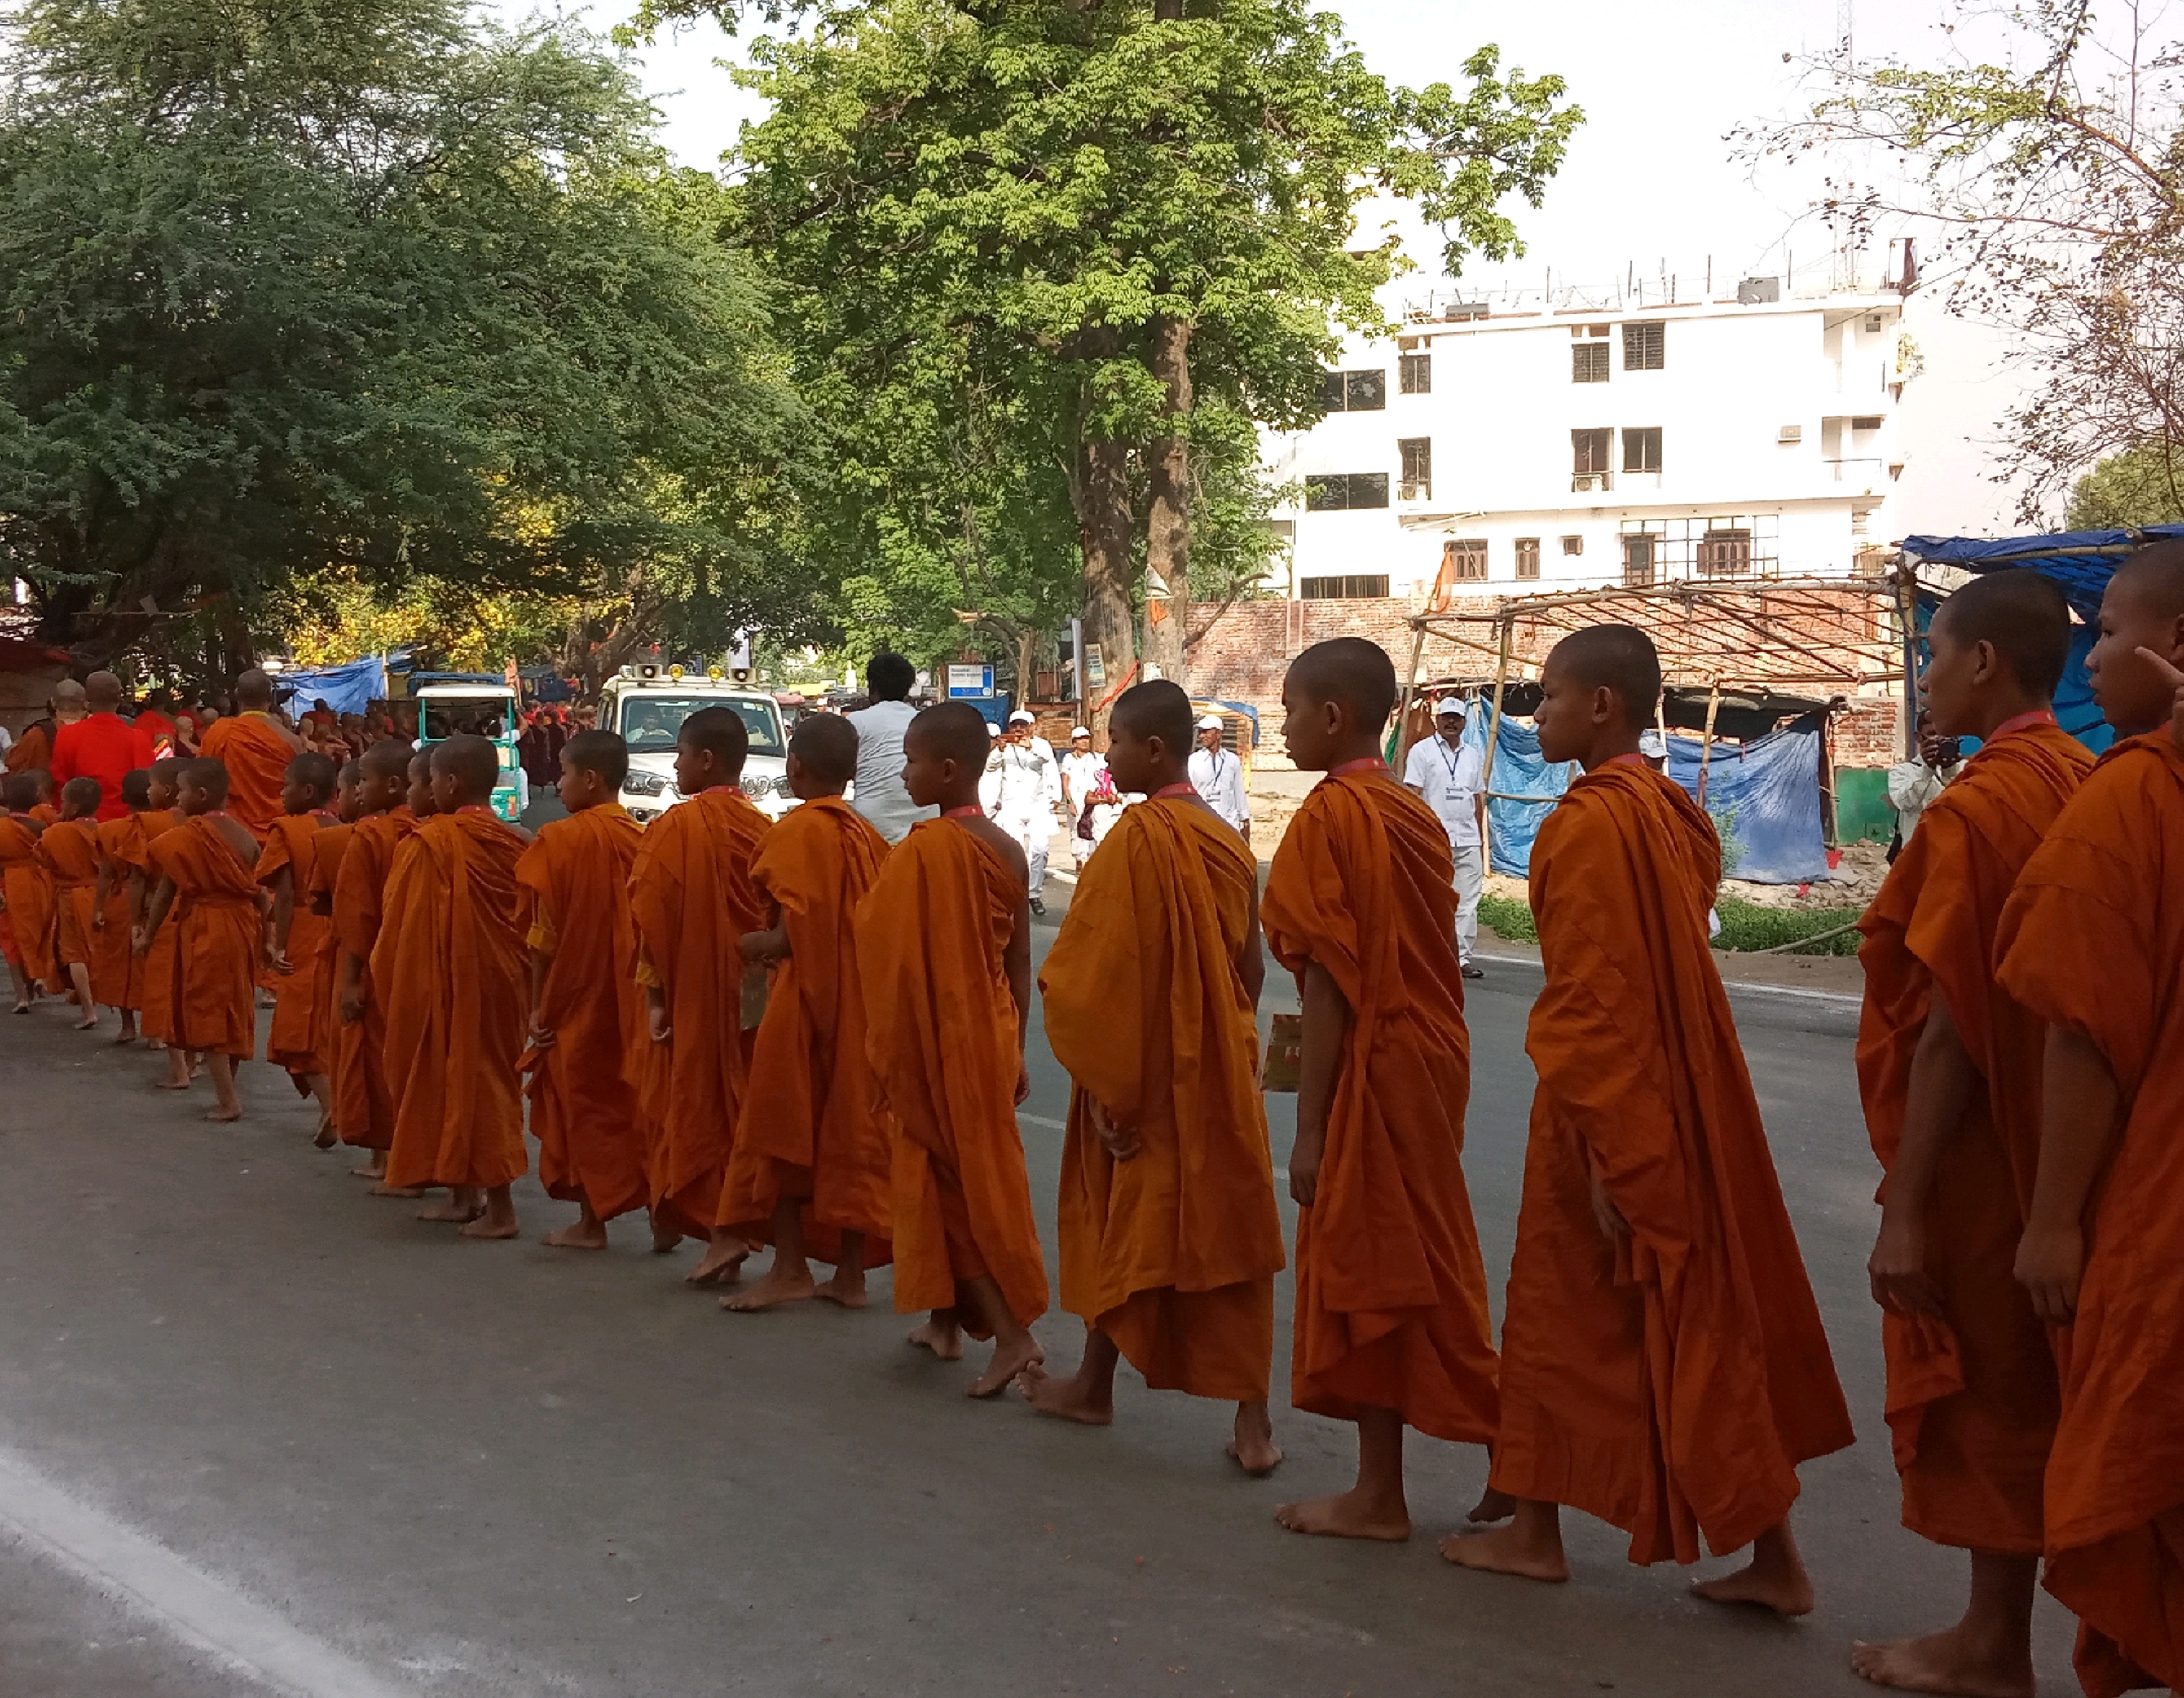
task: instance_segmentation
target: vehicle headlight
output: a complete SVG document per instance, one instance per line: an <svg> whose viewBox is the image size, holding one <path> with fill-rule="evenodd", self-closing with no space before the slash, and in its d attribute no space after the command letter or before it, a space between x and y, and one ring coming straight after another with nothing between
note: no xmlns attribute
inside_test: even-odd
<svg viewBox="0 0 2184 1698"><path fill-rule="evenodd" d="M661 795L666 788L667 781L660 776L638 770L632 770L626 777L624 788L630 793L653 796Z"/></svg>

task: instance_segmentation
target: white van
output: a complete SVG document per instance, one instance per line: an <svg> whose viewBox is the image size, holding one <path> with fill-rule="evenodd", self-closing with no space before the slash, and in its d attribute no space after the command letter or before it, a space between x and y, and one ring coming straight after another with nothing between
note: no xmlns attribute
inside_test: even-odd
<svg viewBox="0 0 2184 1698"><path fill-rule="evenodd" d="M674 785L674 760L677 735L684 719L704 708L727 707L739 714L749 735L749 754L742 776L741 790L771 818L777 818L795 804L785 777L787 737L777 704L765 691L687 673L681 666L644 663L626 666L603 688L598 724L621 736L629 750L630 767L619 800L640 823L651 821L684 799Z"/></svg>

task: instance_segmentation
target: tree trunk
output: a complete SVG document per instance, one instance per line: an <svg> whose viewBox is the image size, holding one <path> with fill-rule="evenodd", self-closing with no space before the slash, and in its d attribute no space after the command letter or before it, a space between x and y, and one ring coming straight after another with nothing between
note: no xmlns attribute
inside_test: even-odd
<svg viewBox="0 0 2184 1698"><path fill-rule="evenodd" d="M1146 655L1163 676L1188 688L1185 668L1185 637L1190 613L1189 558L1190 459L1186 428L1194 402L1188 350L1192 330L1190 324L1162 315L1152 321L1150 369L1167 390L1166 410L1169 432L1150 443L1147 453L1150 492L1147 545L1148 576L1166 584L1167 617L1156 624L1149 623Z"/></svg>
<svg viewBox="0 0 2184 1698"><path fill-rule="evenodd" d="M1079 524L1084 576L1083 634L1088 646L1096 645L1102 657L1104 684L1084 683L1082 721L1094 732L1096 745L1104 747L1106 718L1102 699L1115 694L1135 659L1131 608L1133 514L1126 446L1119 442L1079 440L1071 489Z"/></svg>

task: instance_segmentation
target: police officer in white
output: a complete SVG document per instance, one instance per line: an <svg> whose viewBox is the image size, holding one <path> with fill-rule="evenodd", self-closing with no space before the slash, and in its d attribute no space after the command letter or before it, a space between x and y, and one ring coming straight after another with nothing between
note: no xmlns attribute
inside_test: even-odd
<svg viewBox="0 0 2184 1698"><path fill-rule="evenodd" d="M1240 833L1247 843L1251 836L1251 818L1240 758L1223 746L1223 721L1218 715L1207 714L1197 722L1199 747L1188 757L1188 774L1195 789L1213 812Z"/></svg>
<svg viewBox="0 0 2184 1698"><path fill-rule="evenodd" d="M1419 741L1410 751L1404 775L1404 784L1426 799L1448 833L1454 864L1454 885L1459 899L1457 922L1457 940L1465 978L1482 978L1484 971L1473 962L1484 876L1484 830L1485 803L1481 751L1462 743L1467 706L1461 698L1444 697L1435 705L1436 736Z"/></svg>
<svg viewBox="0 0 2184 1698"><path fill-rule="evenodd" d="M995 821L1024 849L1028 863L1028 891L1032 912L1044 915L1043 892L1050 838L1055 829L1055 809L1061 799L1060 771L1050 743L1033 734L1034 715L1022 708L1011 714L1007 731L996 744L988 771L993 777L994 800L991 810Z"/></svg>

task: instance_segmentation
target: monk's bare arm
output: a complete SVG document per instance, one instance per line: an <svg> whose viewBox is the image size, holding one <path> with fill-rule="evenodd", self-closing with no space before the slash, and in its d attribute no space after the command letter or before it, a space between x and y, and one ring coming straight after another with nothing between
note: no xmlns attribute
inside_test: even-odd
<svg viewBox="0 0 2184 1698"><path fill-rule="evenodd" d="M142 871L131 866L129 875L129 919L132 933L142 919L146 905L148 887L146 879Z"/></svg>
<svg viewBox="0 0 2184 1698"><path fill-rule="evenodd" d="M363 980L366 959L344 948L341 952L338 1009L340 1018L344 1023L354 1024L362 1020L364 1015Z"/></svg>
<svg viewBox="0 0 2184 1698"><path fill-rule="evenodd" d="M104 930L106 905L112 886L112 862L102 855L95 885L92 928L97 932Z"/></svg>
<svg viewBox="0 0 2184 1698"><path fill-rule="evenodd" d="M2051 1027L2044 1047L2041 1143L2032 1200L2016 1258L2014 1276L2028 1290L2036 1312L2049 1324L2066 1324L2075 1314L2085 1258L2084 1212L2089 1198L2117 1143L2121 1092L2112 1069L2092 1040L2075 1031Z"/></svg>
<svg viewBox="0 0 2184 1698"><path fill-rule="evenodd" d="M141 950L157 933L166 916L176 895L176 887L170 879L161 877L147 907L138 934L136 947Z"/></svg>
<svg viewBox="0 0 2184 1698"><path fill-rule="evenodd" d="M1898 1315L1922 1313L1945 1319L1942 1293L1926 1268L1925 1213L1942 1155L1957 1134L1971 1102L1978 1076L1945 999L1937 987L1910 1066L1903 1135L1887 1176L1877 1243L1868 1266L1875 1302Z"/></svg>
<svg viewBox="0 0 2184 1698"><path fill-rule="evenodd" d="M781 905L775 903L770 905L768 929L744 933L739 940L739 950L744 960L754 964L777 962L787 958L792 951Z"/></svg>
<svg viewBox="0 0 2184 1698"><path fill-rule="evenodd" d="M552 953L534 945L528 951L529 1024L529 1041L533 1048L551 1048L556 1040L556 1033L543 1024L541 1016L545 986L554 958Z"/></svg>
<svg viewBox="0 0 2184 1698"><path fill-rule="evenodd" d="M296 899L292 864L281 867L275 875L272 885L272 906L270 949L271 960L277 971L288 971L287 950Z"/></svg>
<svg viewBox="0 0 2184 1698"><path fill-rule="evenodd" d="M1295 1136L1290 1163L1290 1195L1300 1205L1309 1206L1314 1200L1329 1116L1341 1070L1342 1052L1352 1010L1334 977L1318 961L1307 961L1301 987L1302 1026Z"/></svg>
<svg viewBox="0 0 2184 1698"><path fill-rule="evenodd" d="M1004 964L1011 996L1017 1009L1020 1066L1014 1100L1019 1105L1028 1097L1028 1072L1022 1061L1026 1044L1031 996L1030 911L1027 888L1019 891L1011 933L1005 953Z"/></svg>
<svg viewBox="0 0 2184 1698"><path fill-rule="evenodd" d="M1259 917L1255 905L1251 913L1246 936L1234 961L1236 969L1255 1014L1259 1006L1265 981L1265 965Z"/></svg>

